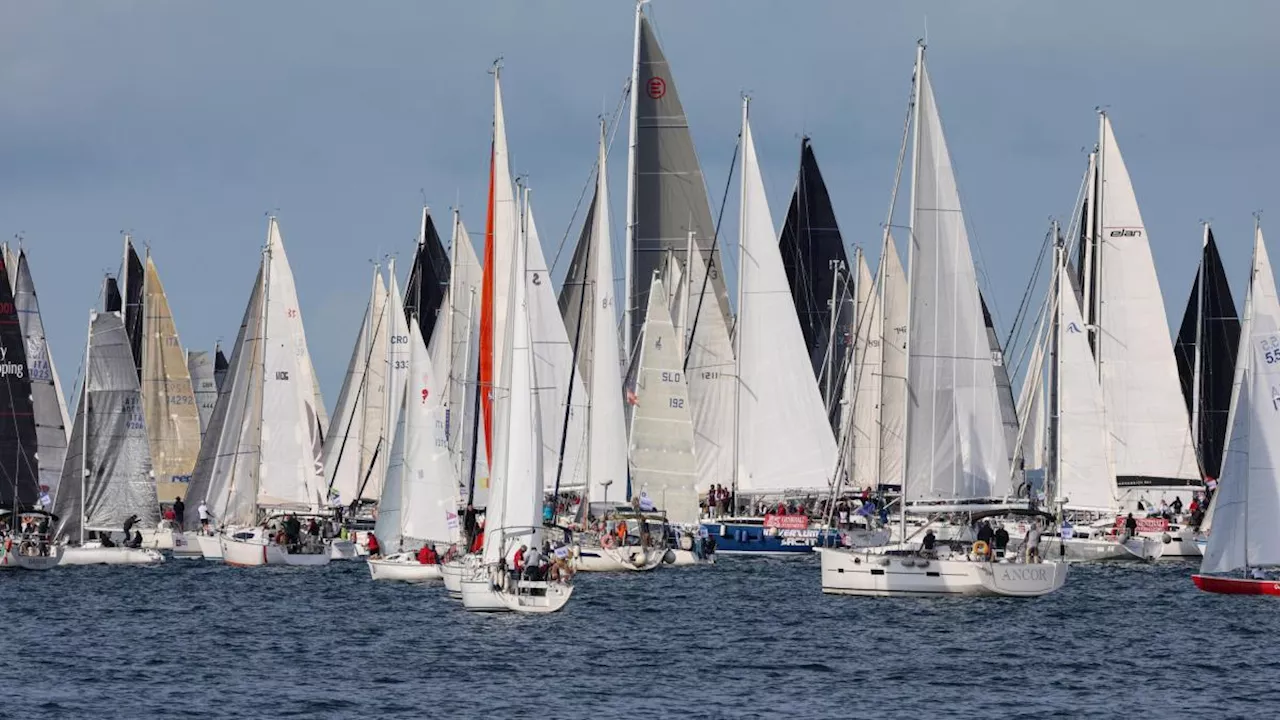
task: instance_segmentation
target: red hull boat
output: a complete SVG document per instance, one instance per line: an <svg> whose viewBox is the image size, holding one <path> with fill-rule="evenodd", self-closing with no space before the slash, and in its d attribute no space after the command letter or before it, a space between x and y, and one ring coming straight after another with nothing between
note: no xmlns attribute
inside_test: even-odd
<svg viewBox="0 0 1280 720"><path fill-rule="evenodd" d="M1267 595L1280 596L1280 582L1273 580L1265 580L1228 578L1196 574L1192 576L1196 587L1203 591L1224 594L1255 595Z"/></svg>

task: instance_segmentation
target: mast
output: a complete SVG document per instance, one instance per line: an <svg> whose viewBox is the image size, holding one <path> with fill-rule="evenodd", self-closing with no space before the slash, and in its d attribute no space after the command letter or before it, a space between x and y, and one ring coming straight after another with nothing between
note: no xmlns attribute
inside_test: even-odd
<svg viewBox="0 0 1280 720"><path fill-rule="evenodd" d="M1204 463L1200 429L1202 392L1201 391L1204 342L1204 316L1206 311L1205 298L1205 260L1209 234L1209 222L1202 222L1203 231L1202 240L1202 254L1198 269L1197 282L1195 345L1193 360L1191 407L1191 433L1193 442L1203 467Z"/></svg>
<svg viewBox="0 0 1280 720"><path fill-rule="evenodd" d="M468 374L472 347L471 341L473 324L472 322L474 313L476 292L474 287L469 289L468 305L467 328L467 338L465 343L464 358L464 362L462 370L462 382L464 390ZM460 451L458 455L457 470L458 476L461 477L462 473L462 460L463 456ZM462 412L461 419L465 419L465 412ZM472 450L474 462L474 449ZM465 393L464 395L464 405L465 403ZM462 411L463 407L458 409ZM459 451L461 447L459 443Z"/></svg>
<svg viewBox="0 0 1280 720"><path fill-rule="evenodd" d="M80 494L80 504L78 510L80 517L80 546L85 544L85 526L87 522L87 514L85 510L86 486L88 474L87 460L89 419L90 408L89 403L90 366L93 322L95 312L90 310L85 353L84 377L82 384L82 400L84 411L82 415L82 432ZM14 508L16 513L18 507L16 497L16 482Z"/></svg>
<svg viewBox="0 0 1280 720"><path fill-rule="evenodd" d="M260 312L261 344L263 345L261 382L265 388L266 364L266 346L269 341L268 326L269 315L271 262L271 227L276 221L275 216L269 216L269 225L268 240L263 251L263 299ZM255 485L253 493L253 504L255 508L255 516L258 509L257 500L263 466L262 442L264 425L262 414L262 403L258 402L258 416L256 420L258 432L258 470L255 474Z"/></svg>
<svg viewBox="0 0 1280 720"><path fill-rule="evenodd" d="M911 184L908 241L908 268L913 267L915 239L917 181L919 161L920 132L919 97L924 61L925 43L921 40L917 42L915 68L913 75L912 106L913 125L911 142L912 146ZM900 542L906 543L906 491L907 480L905 471L899 497ZM907 342L908 370L910 365L910 327L914 293L908 295L906 315L907 321ZM904 421L904 427L909 427L910 401L910 380L904 384Z"/></svg>
<svg viewBox="0 0 1280 720"><path fill-rule="evenodd" d="M1101 344L1103 340L1101 289L1103 278L1103 247L1105 240L1102 235L1104 221L1103 217L1105 165L1105 141L1107 117L1105 110L1099 110L1099 135L1094 172L1093 245L1093 264L1094 276L1092 286L1092 323L1095 327L1094 336L1094 355L1098 370L1098 379L1102 382L1102 359Z"/></svg>
<svg viewBox="0 0 1280 720"><path fill-rule="evenodd" d="M746 177L744 172L741 179L739 225L739 272L737 292L737 308L738 316L735 320L733 333L735 344L734 352L735 372L736 377L734 399L733 468L732 491L730 499L734 507L731 511L731 515L735 513L738 502L737 494L740 481L740 426L742 382L741 375L741 356L743 325L741 318L743 307L743 292L746 261L742 240L746 221ZM748 120L750 97L744 94L742 98L742 121L739 142L743 141Z"/></svg>
<svg viewBox="0 0 1280 720"><path fill-rule="evenodd" d="M689 351L692 340L692 336L689 330L689 309L692 303L691 297L692 289L692 253L696 251L695 231L690 230L687 235L687 239L684 275L685 286L681 311L681 329L679 339L683 350L682 367L687 369Z"/></svg>
<svg viewBox="0 0 1280 720"><path fill-rule="evenodd" d="M458 282L457 261L457 249L460 219L456 206L453 210L453 219L450 243L450 279L445 310L445 334L446 344L445 351L450 361L449 365L450 369L449 375L442 378L445 395L442 399L445 409L446 429L446 443L451 436L452 412L450 401L450 377L453 373L453 364L452 357L455 349L453 331L455 309L457 301L455 289ZM425 244L426 232L426 222L428 209L424 206L421 244ZM430 338L424 338L424 343L430 343Z"/></svg>
<svg viewBox="0 0 1280 720"><path fill-rule="evenodd" d="M835 339L838 314L837 309L840 297L839 290L840 273L842 262L838 260L830 260L829 264L832 275L832 290L829 305L830 320L825 364L826 386L824 396L824 403L829 411L833 406L832 385L836 359L835 352Z"/></svg>
<svg viewBox="0 0 1280 720"><path fill-rule="evenodd" d="M628 141L626 221L624 256L624 316L623 320L624 338L624 351L630 356L633 341L632 324L633 281L632 277L634 246L634 236L637 223L636 216L635 191L636 156L638 143L638 103L635 89L639 79L641 28L642 9L647 0L636 0L635 11L633 57L633 67L628 89L631 96Z"/></svg>
<svg viewBox="0 0 1280 720"><path fill-rule="evenodd" d="M1048 425L1050 439L1048 446L1051 456L1046 464L1049 474L1046 480L1047 499L1061 521L1062 508L1059 502L1060 496L1061 461L1060 404L1059 400L1061 371L1061 305L1065 289L1061 283L1063 266L1066 261L1066 254L1060 238L1058 221L1053 220L1051 234L1054 245L1054 278L1050 286L1051 330L1049 338L1050 346L1050 359Z"/></svg>

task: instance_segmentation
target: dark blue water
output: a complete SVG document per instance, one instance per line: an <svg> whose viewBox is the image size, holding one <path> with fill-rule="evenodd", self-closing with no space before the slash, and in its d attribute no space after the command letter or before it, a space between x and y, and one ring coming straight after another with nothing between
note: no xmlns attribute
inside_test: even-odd
<svg viewBox="0 0 1280 720"><path fill-rule="evenodd" d="M471 615L447 598L442 587L373 583L363 563L336 563L325 569L236 569L203 561L170 561L157 568L61 568L45 573L10 572L0 575L0 605L7 620L0 651L6 661L0 680L0 716L115 718L174 717L709 718L900 718L1271 717L1279 667L1280 605L1276 599L1212 596L1193 589L1190 564L1076 566L1062 592L1037 600L872 599L822 596L816 558L778 560L723 558L715 568L663 568L651 574L582 575L568 609L554 616Z"/></svg>

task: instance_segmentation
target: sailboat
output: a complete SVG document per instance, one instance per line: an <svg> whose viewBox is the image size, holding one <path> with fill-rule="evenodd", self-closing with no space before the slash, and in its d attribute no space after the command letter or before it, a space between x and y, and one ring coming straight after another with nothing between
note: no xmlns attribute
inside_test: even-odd
<svg viewBox="0 0 1280 720"><path fill-rule="evenodd" d="M38 450L38 483L42 494L55 498L69 439L70 423L60 380L48 346L28 256L25 250L20 249L14 266L5 266L14 274L13 297L25 346L26 363L29 376Z"/></svg>
<svg viewBox="0 0 1280 720"><path fill-rule="evenodd" d="M597 181L592 204L559 301L567 323L576 338L578 367L585 381L586 409L585 468L582 506L578 512L584 531L576 535L576 566L578 570L597 572L656 569L667 553L665 519L653 508L638 507L641 498L628 473L628 443L614 291L607 166L607 140L602 123L597 164Z"/></svg>
<svg viewBox="0 0 1280 720"><path fill-rule="evenodd" d="M734 398L734 455L736 459L732 494L740 507L745 497L755 500L790 498L815 505L817 496L829 490L837 456L836 442L811 365L774 231L748 118L748 100L744 97L742 125L742 173L740 218L738 323L735 330L738 386ZM784 511L703 521L703 529L718 536L717 551L724 553L778 554L809 553L815 544L838 542L839 532L825 527L811 526L806 513L790 514Z"/></svg>
<svg viewBox="0 0 1280 720"><path fill-rule="evenodd" d="M912 503L918 512L970 512L1009 506L1013 477L1000 409L999 390L956 181L920 43L913 78L913 112L910 287L907 393L906 469L900 525L905 526L905 503ZM1057 590L1066 579L1067 566L1061 563L993 561L983 547L966 548L940 543L932 553L904 543L858 550L821 547L821 585L824 593L893 596L983 595L1038 596Z"/></svg>
<svg viewBox="0 0 1280 720"><path fill-rule="evenodd" d="M85 358L85 375L55 509L59 521L55 529L55 542L66 545L60 565L112 564L147 565L164 562L159 550L132 545L129 529L155 529L161 520L139 384L122 316L113 312L91 312ZM124 529L124 545L110 542L111 533Z"/></svg>
<svg viewBox="0 0 1280 720"><path fill-rule="evenodd" d="M1036 386L1047 381L1047 422L1037 442L1046 448L1040 455L1047 459L1046 488L1054 516L1063 518L1063 527L1049 531L1042 542L1044 556L1068 562L1133 559L1156 560L1163 553L1164 544L1155 538L1117 536L1111 520L1118 512L1118 491L1112 466L1111 447L1102 396L1075 285L1066 264L1066 251L1060 242L1055 242L1053 276L1046 302L1051 305L1046 314L1049 331L1038 333L1048 342L1047 348L1037 348L1027 382ZM1052 235L1057 240L1056 223ZM1100 517L1100 524L1089 524Z"/></svg>
<svg viewBox="0 0 1280 720"><path fill-rule="evenodd" d="M714 562L714 549L698 535L699 495L696 486L695 444L687 383L683 371L682 350L675 331L666 290L656 271L648 295L648 308L638 345L637 371L633 393L634 401L629 432L629 458L632 484L664 510L676 537L676 546L670 553L673 565L691 565Z"/></svg>
<svg viewBox="0 0 1280 720"><path fill-rule="evenodd" d="M199 412L183 348L156 266L148 250L145 257L145 269L143 278L142 363L140 378L143 415L146 423L157 495L163 506L186 495L198 456L201 440ZM188 542L182 531L186 518L176 518L177 528L165 521L149 538L144 530L144 543L149 547L164 549L184 548ZM191 513L195 520L195 507Z"/></svg>
<svg viewBox="0 0 1280 720"><path fill-rule="evenodd" d="M10 282L16 275L10 266L11 259L6 251L0 259L5 268L0 279L0 375L5 391L0 398L0 457L5 459L0 465L0 535L0 569L25 569L46 570L57 565L60 559L61 549L50 544L47 529L52 516L41 504L40 432L33 409L33 375L27 355L27 344L23 326Z"/></svg>
<svg viewBox="0 0 1280 720"><path fill-rule="evenodd" d="M455 546L459 541L458 484L447 441L445 410L445 382L436 372L422 336L421 324L413 316L408 326L409 342L402 348L398 343L389 359L393 364L406 363L407 381L399 394L388 399L401 409L388 465L388 471L379 502L375 533L384 547L399 548L400 552L367 560L373 579L419 582L443 578L440 562L421 563L414 552L416 546L437 545Z"/></svg>
<svg viewBox="0 0 1280 720"><path fill-rule="evenodd" d="M1193 583L1202 590L1215 593L1280 595L1280 584L1262 569L1280 567L1280 471L1275 462L1280 449L1280 426L1277 422L1277 390L1280 386L1280 301L1260 229L1256 229L1251 276L1237 362L1239 385L1236 401L1231 409L1230 434L1223 460L1221 482L1212 499L1213 525L1198 575L1193 575Z"/></svg>
<svg viewBox="0 0 1280 720"><path fill-rule="evenodd" d="M481 556L461 582L461 599L468 611L487 612L511 611L538 614L556 612L566 605L574 590L566 575L546 580L526 572L518 577L507 569L521 546L538 548L544 540L543 513L542 445L537 396L533 387L533 356L531 344L526 261L527 226L522 225L510 248L506 322L500 381L494 388L493 417L495 421L493 475ZM568 549L559 547L561 561L568 556Z"/></svg>
<svg viewBox="0 0 1280 720"><path fill-rule="evenodd" d="M629 357L634 351L634 341L642 322L652 275L671 254L682 264L685 289L682 311L675 313L685 348L684 370L688 383L694 424L699 493L704 493L714 485L729 487L734 477L734 401L737 385L733 348L730 335L731 317L723 264L704 179L671 68L642 3L636 5L631 93L626 217L623 346ZM575 323L566 315L566 326L573 328Z"/></svg>
<svg viewBox="0 0 1280 720"><path fill-rule="evenodd" d="M202 447L191 489L192 503L202 499L208 504L222 560L230 565L255 566L268 564L325 565L331 558L320 537L300 534L295 542L285 543L286 517L301 514L317 517L324 506L324 473L315 386L295 284L275 217L270 218L262 259L236 343L231 364ZM207 544L204 535L200 539L202 550Z"/></svg>

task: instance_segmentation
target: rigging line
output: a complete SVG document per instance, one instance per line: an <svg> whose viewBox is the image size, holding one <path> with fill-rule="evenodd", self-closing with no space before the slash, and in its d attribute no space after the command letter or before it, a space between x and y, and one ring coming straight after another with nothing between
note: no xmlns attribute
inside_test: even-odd
<svg viewBox="0 0 1280 720"><path fill-rule="evenodd" d="M1047 252L1051 244L1051 233L1046 233L1034 266L1017 309L1013 323L1010 328L1003 347L1010 348L1015 338L1019 336L1019 330L1022 325L1029 307L1034 289L1038 286L1039 279Z"/></svg>
<svg viewBox="0 0 1280 720"><path fill-rule="evenodd" d="M688 344L685 349L683 371L687 373L690 355L696 333L698 322L715 265L716 252L718 247L721 226L727 204L728 195L731 189L734 172L742 142L742 135L740 130L734 149L719 211L717 217L708 259L706 264L707 269L702 282L698 297L698 302L688 333ZM702 252L695 241L694 252ZM686 257L686 267L690 267L690 260ZM736 332L736 315L733 330Z"/></svg>
<svg viewBox="0 0 1280 720"><path fill-rule="evenodd" d="M598 160L592 166L578 198L553 260L548 269L549 274L554 274L567 244L583 202L589 190L595 185L594 176ZM619 126L619 117L631 91L630 84L630 76L625 83L618 102L610 122L609 138L606 144L606 155L610 151Z"/></svg>

